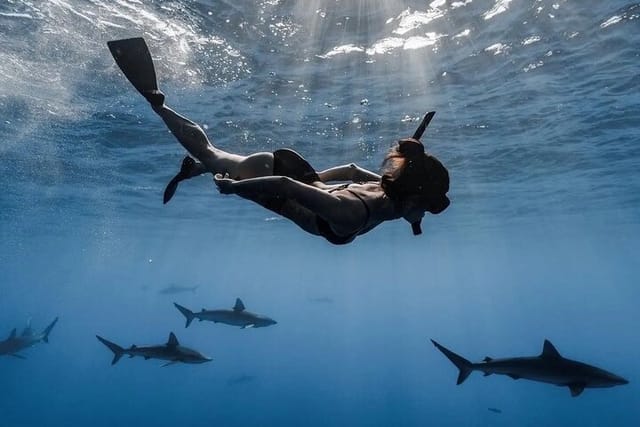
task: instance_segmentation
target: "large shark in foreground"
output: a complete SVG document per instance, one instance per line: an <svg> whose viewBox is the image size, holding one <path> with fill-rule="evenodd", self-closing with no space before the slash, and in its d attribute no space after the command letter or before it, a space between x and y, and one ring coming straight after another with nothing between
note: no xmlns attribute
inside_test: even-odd
<svg viewBox="0 0 640 427"><path fill-rule="evenodd" d="M538 356L532 357L522 357L495 359L487 357L480 363L473 363L454 353L433 340L430 341L459 369L457 384L461 384L475 370L483 372L485 376L496 374L506 375L514 379L525 379L568 387L573 397L580 395L585 388L602 388L628 384L627 380L597 367L562 357L550 341L545 340L542 353Z"/></svg>
<svg viewBox="0 0 640 427"><path fill-rule="evenodd" d="M0 355L8 355L19 358L24 359L23 355L17 354L22 350L30 347L40 342L48 343L48 337L51 331L59 319L57 317L40 333L34 333L31 327L30 320L27 323L27 325L20 336L17 335L17 330L14 328L7 339L0 342Z"/></svg>
<svg viewBox="0 0 640 427"><path fill-rule="evenodd" d="M246 311L243 303L238 297L232 310L224 309L209 310L203 309L199 312L194 312L176 303L173 303L185 317L186 321L185 327L188 327L194 319L211 321L215 323L223 323L244 328L253 328L264 327L276 324L277 322L271 318Z"/></svg>
<svg viewBox="0 0 640 427"><path fill-rule="evenodd" d="M192 364L197 364L211 361L212 359L203 355L197 351L180 345L175 335L171 331L167 343L163 345L143 346L139 346L133 345L127 349L96 335L97 339L110 349L114 354L112 365L118 362L123 355L127 355L131 358L137 356L143 357L146 361L151 358L169 361L162 366L167 366L178 362Z"/></svg>

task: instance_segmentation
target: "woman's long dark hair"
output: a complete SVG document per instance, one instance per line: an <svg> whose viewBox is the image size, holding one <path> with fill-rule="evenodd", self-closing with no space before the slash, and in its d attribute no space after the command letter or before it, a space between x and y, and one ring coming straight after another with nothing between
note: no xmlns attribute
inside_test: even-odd
<svg viewBox="0 0 640 427"><path fill-rule="evenodd" d="M407 138L401 140L389 150L383 162L382 169L381 185L386 195L393 200L400 201L409 196L421 196L428 199L441 198L449 191L449 178L448 171L437 158L426 153L423 145L419 140L412 138Z"/></svg>

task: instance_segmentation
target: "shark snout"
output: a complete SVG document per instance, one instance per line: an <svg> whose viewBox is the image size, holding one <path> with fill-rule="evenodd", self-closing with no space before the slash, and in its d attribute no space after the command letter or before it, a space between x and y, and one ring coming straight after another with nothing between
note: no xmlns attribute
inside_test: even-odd
<svg viewBox="0 0 640 427"><path fill-rule="evenodd" d="M256 327L265 327L277 324L278 322L273 319L267 317L263 317L260 319L261 320L257 322Z"/></svg>
<svg viewBox="0 0 640 427"><path fill-rule="evenodd" d="M605 376L605 383L609 385L609 386L624 385L629 384L628 380L620 376L614 374L608 373L609 374Z"/></svg>
<svg viewBox="0 0 640 427"><path fill-rule="evenodd" d="M624 385L629 384L629 381L624 378L620 377L619 376L616 380L616 382L620 385Z"/></svg>

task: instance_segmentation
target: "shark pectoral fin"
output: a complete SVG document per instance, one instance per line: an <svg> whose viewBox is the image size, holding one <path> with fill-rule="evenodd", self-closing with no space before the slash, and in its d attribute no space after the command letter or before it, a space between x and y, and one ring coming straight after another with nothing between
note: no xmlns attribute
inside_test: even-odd
<svg viewBox="0 0 640 427"><path fill-rule="evenodd" d="M244 329L253 328L255 327L255 324L246 324L248 325L244 325L240 328Z"/></svg>
<svg viewBox="0 0 640 427"><path fill-rule="evenodd" d="M572 397L576 397L580 395L584 390L585 387L584 384L579 383L577 384L570 384L568 385Z"/></svg>
<svg viewBox="0 0 640 427"><path fill-rule="evenodd" d="M166 367L174 364L178 362L179 361L172 361L168 362L162 365L161 367Z"/></svg>
<svg viewBox="0 0 640 427"><path fill-rule="evenodd" d="M507 374L509 377L515 380L519 379L522 377L512 374Z"/></svg>
<svg viewBox="0 0 640 427"><path fill-rule="evenodd" d="M482 360L485 362L491 362L493 359L492 358L487 356L488 357L486 357Z"/></svg>
<svg viewBox="0 0 640 427"><path fill-rule="evenodd" d="M22 355L18 354L14 354L16 353L12 354L9 354L12 356L19 359L26 360L26 357Z"/></svg>

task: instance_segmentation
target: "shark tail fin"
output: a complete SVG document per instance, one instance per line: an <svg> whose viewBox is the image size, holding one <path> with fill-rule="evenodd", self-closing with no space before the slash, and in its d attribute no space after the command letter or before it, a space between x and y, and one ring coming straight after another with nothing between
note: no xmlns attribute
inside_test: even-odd
<svg viewBox="0 0 640 427"><path fill-rule="evenodd" d="M49 342L48 337L53 328L57 322L58 321L58 317L56 317L45 329L43 332L43 336L42 340L46 343L48 343Z"/></svg>
<svg viewBox="0 0 640 427"><path fill-rule="evenodd" d="M114 357L111 364L113 365L117 363L123 355L124 355L125 351L123 348L118 345L103 338L97 335L96 334L97 339L110 349L114 354Z"/></svg>
<svg viewBox="0 0 640 427"><path fill-rule="evenodd" d="M185 316L186 320L185 328L187 328L191 323L195 317L194 313L190 310L174 302L174 306Z"/></svg>
<svg viewBox="0 0 640 427"><path fill-rule="evenodd" d="M459 374L457 380L457 384L460 385L466 380L473 370L473 364L469 361L446 348L441 345L432 339L432 343L459 369Z"/></svg>

